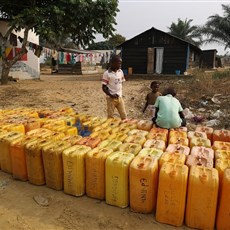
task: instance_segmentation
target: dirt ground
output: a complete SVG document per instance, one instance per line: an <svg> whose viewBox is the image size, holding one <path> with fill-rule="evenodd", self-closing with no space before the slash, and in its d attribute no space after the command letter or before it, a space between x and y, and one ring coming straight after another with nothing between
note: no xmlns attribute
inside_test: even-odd
<svg viewBox="0 0 230 230"><path fill-rule="evenodd" d="M0 229L24 229L28 230L37 229L77 229L81 230L86 229L121 229L143 230L154 229L190 229L184 226L178 228L156 222L153 214L140 214L131 212L128 208L123 209L107 205L104 201L88 198L87 196L79 197L74 197L66 194L62 191L57 191L50 189L45 186L36 186L29 183L15 180L10 175L0 171ZM44 108L54 108L72 107L78 112L102 117L106 117L106 109L105 98L101 88L100 75L82 76L62 75L41 75L41 80L29 80L14 82L10 82L5 86L0 86L0 92L1 98L0 105L0 109L23 107ZM167 86L172 85L178 89L178 96L184 107L189 109L190 120L188 120L188 127L191 131L198 124L206 124L212 120L215 128L224 128L229 129L230 102L229 93L230 84L229 77L215 80L209 79L196 79L186 76L185 78L161 77L154 77L143 80L137 79L131 76L124 85L124 96L128 117L142 119L147 117L141 112L144 105L146 95L149 91L149 86L152 79L157 79L162 83L160 90Z"/></svg>

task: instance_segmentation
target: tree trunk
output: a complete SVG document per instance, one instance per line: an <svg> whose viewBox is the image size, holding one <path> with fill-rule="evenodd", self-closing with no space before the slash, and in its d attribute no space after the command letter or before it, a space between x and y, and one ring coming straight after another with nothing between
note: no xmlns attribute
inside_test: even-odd
<svg viewBox="0 0 230 230"><path fill-rule="evenodd" d="M8 76L10 71L10 67L6 65L3 64L3 61L2 64L2 68L1 79L1 83L2 85L6 85L8 82Z"/></svg>
<svg viewBox="0 0 230 230"><path fill-rule="evenodd" d="M26 52L27 54L26 44L28 39L29 27L25 27L24 32L24 38L22 44L21 49L15 56L12 60L8 60L6 54L7 42L10 35L10 34L14 28L11 26L3 37L0 31L0 40L2 48L2 67L1 80L1 84L3 85L8 83L8 76L11 68Z"/></svg>

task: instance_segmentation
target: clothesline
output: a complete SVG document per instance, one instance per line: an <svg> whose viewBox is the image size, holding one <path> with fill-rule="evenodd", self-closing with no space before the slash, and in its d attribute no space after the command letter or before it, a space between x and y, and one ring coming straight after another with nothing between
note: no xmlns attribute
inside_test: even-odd
<svg viewBox="0 0 230 230"><path fill-rule="evenodd" d="M40 57L43 50L43 48L52 50L56 50L55 49L51 49L47 47L43 46L41 46L32 42L29 41L28 40L26 45L30 48L28 49L33 50L34 54L38 57ZM94 51L83 50L77 49L64 48L60 47L62 48L57 49L57 51L62 52L74 54L86 54L99 53L99 54L102 52ZM10 36L9 40L11 45L17 47L17 38L21 43L23 42L23 38L20 36L14 35L16 34L11 33ZM106 53L106 56L110 56L108 55Z"/></svg>

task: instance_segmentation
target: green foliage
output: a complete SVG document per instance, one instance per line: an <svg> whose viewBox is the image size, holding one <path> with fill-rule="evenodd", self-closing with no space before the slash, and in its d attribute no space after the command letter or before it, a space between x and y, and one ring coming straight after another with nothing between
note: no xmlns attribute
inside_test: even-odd
<svg viewBox="0 0 230 230"><path fill-rule="evenodd" d="M95 34L102 34L105 39L112 35L115 30L116 21L115 19L118 11L118 0L38 0L1 0L0 7L0 19L7 21L9 26L7 32L3 35L0 31L0 44L3 49L1 83L7 85L10 68L28 51L26 46L29 30L33 30L38 35L43 42L43 46L47 43L54 48L58 48L63 45L63 41L68 41L68 46L80 46L84 48L86 46L95 39ZM12 30L19 31L24 28L23 42L20 51L12 60L8 60L5 53L6 45Z"/></svg>
<svg viewBox="0 0 230 230"><path fill-rule="evenodd" d="M18 1L16 0L5 0L0 6L0 12L7 14L11 25L14 29L19 30L26 27L33 28L35 32L48 42L53 43L64 34L66 36L72 39L75 44L83 47L93 41L94 37L96 33L102 34L106 39L114 33L114 25L116 25L115 17L118 11L118 0L42 0L38 1L34 0L33 1L23 0Z"/></svg>
<svg viewBox="0 0 230 230"><path fill-rule="evenodd" d="M126 38L119 34L116 34L112 36L107 40L102 42L93 43L88 46L88 49L91 50L106 50L110 49L111 50L115 48L117 46L122 43L126 40Z"/></svg>
<svg viewBox="0 0 230 230"><path fill-rule="evenodd" d="M202 43L202 39L201 35L197 30L198 26L191 26L191 24L193 20L191 19L187 20L186 18L184 21L179 18L178 19L177 23L175 23L173 22L169 28L168 26L169 32L169 34L173 35L184 40L193 44L197 46L200 46Z"/></svg>
<svg viewBox="0 0 230 230"><path fill-rule="evenodd" d="M230 48L230 5L222 5L223 12L224 10L223 16L216 14L209 17L208 20L205 25L199 28L200 33L208 37L207 38L205 41L207 43L214 42L225 46L225 49Z"/></svg>
<svg viewBox="0 0 230 230"><path fill-rule="evenodd" d="M213 79L215 79L230 78L230 69L229 69L225 71L218 71L214 72L213 77L212 75Z"/></svg>

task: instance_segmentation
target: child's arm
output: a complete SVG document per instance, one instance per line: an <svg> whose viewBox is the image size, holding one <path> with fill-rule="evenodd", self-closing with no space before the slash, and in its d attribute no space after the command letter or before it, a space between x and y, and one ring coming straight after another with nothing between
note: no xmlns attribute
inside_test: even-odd
<svg viewBox="0 0 230 230"><path fill-rule="evenodd" d="M145 105L143 109L143 113L144 113L148 105L148 94L146 97L146 101Z"/></svg>

